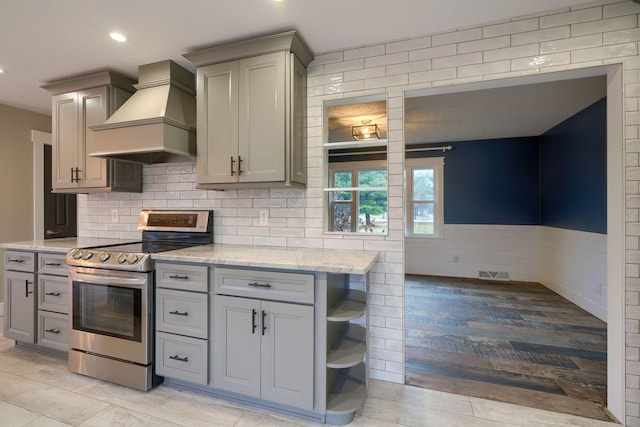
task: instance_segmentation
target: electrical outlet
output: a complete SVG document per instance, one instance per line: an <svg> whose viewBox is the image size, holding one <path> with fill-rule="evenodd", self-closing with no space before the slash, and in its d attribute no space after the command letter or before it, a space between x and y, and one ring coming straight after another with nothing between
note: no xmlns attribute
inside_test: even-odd
<svg viewBox="0 0 640 427"><path fill-rule="evenodd" d="M117 209L112 209L111 214L113 224L118 222L118 213Z"/></svg>
<svg viewBox="0 0 640 427"><path fill-rule="evenodd" d="M269 215L268 210L261 210L260 213L260 225L268 225L268 221Z"/></svg>

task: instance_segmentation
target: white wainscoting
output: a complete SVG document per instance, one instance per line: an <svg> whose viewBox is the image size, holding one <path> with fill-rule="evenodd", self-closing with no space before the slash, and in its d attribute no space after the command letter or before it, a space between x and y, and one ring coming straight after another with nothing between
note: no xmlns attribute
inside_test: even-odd
<svg viewBox="0 0 640 427"><path fill-rule="evenodd" d="M479 271L507 272L510 280L525 281L538 281L537 268L537 238L538 226L486 225L444 225L444 239L405 238L405 274L418 274L473 278L479 277Z"/></svg>
<svg viewBox="0 0 640 427"><path fill-rule="evenodd" d="M548 227L540 227L539 236L539 282L576 304L603 321L607 321L607 235Z"/></svg>
<svg viewBox="0 0 640 427"><path fill-rule="evenodd" d="M512 281L533 281L541 283L602 320L606 321L607 305L607 235L539 226L475 225L445 225L444 239L405 238L405 274L413 274L473 278L479 277L479 271L506 272Z"/></svg>

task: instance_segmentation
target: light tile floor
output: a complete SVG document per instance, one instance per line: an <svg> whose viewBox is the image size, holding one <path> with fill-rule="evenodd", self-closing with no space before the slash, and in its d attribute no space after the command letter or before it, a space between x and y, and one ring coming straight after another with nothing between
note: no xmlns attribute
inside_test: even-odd
<svg viewBox="0 0 640 427"><path fill-rule="evenodd" d="M318 425L275 413L260 411L172 386L162 385L146 393L68 372L65 360L15 346L13 341L0 336L0 426L58 427L63 426L101 427L106 426L265 426L314 426ZM351 425L381 427L393 426L476 427L534 426L539 427L579 426L592 427L616 426L616 424L470 397L428 390L387 382L372 380L367 400Z"/></svg>

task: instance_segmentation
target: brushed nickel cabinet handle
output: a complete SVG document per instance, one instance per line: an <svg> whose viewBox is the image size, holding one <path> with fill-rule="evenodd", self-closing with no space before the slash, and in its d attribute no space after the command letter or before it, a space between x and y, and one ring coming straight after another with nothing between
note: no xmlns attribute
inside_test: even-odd
<svg viewBox="0 0 640 427"><path fill-rule="evenodd" d="M238 156L238 176L242 175L243 171L242 170L242 165L243 159L242 161L241 156Z"/></svg>
<svg viewBox="0 0 640 427"><path fill-rule="evenodd" d="M189 278L189 276L185 275L170 275L169 278L172 279L188 280Z"/></svg>
<svg viewBox="0 0 640 427"><path fill-rule="evenodd" d="M49 263L45 262L44 266L56 266L56 267L61 265L60 263L50 262Z"/></svg>
<svg viewBox="0 0 640 427"><path fill-rule="evenodd" d="M59 292L46 292L45 295L50 296L56 296L56 297L61 295L61 293Z"/></svg>
<svg viewBox="0 0 640 427"><path fill-rule="evenodd" d="M57 328L53 328L51 329L47 329L44 331L56 334L58 334L62 331L61 330Z"/></svg>
<svg viewBox="0 0 640 427"><path fill-rule="evenodd" d="M234 169L234 165L235 161L232 155L230 158L230 172L231 176L234 176L235 172Z"/></svg>
<svg viewBox="0 0 640 427"><path fill-rule="evenodd" d="M8 262L13 263L23 263L25 262L24 259L16 258L10 258L9 257Z"/></svg>
<svg viewBox="0 0 640 427"><path fill-rule="evenodd" d="M183 362L187 362L189 361L188 357L181 357L177 355L172 355L174 356L169 356L169 360L170 359Z"/></svg>
<svg viewBox="0 0 640 427"><path fill-rule="evenodd" d="M188 316L188 312L181 312L176 310L174 311L170 311L169 314L181 316Z"/></svg>
<svg viewBox="0 0 640 427"><path fill-rule="evenodd" d="M271 288L271 285L268 283L264 283L252 282L254 283L250 283L247 285L254 287Z"/></svg>

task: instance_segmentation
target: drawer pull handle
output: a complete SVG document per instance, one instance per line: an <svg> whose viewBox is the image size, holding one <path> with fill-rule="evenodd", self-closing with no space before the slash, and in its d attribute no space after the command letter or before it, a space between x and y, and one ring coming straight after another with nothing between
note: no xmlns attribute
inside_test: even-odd
<svg viewBox="0 0 640 427"><path fill-rule="evenodd" d="M264 283L252 282L254 283L250 283L247 285L254 287L271 288L271 285L268 283Z"/></svg>
<svg viewBox="0 0 640 427"><path fill-rule="evenodd" d="M59 292L46 292L45 295L50 296L56 296L56 297L61 295L61 293Z"/></svg>
<svg viewBox="0 0 640 427"><path fill-rule="evenodd" d="M47 263L45 262L44 266L54 266L56 267L61 265L62 264L53 262Z"/></svg>
<svg viewBox="0 0 640 427"><path fill-rule="evenodd" d="M24 259L18 258L10 258L9 257L8 262L15 263L24 263L25 261Z"/></svg>
<svg viewBox="0 0 640 427"><path fill-rule="evenodd" d="M44 331L51 333L58 334L62 331L61 330L57 328L53 328L51 329L47 329Z"/></svg>
<svg viewBox="0 0 640 427"><path fill-rule="evenodd" d="M169 278L172 279L188 280L189 278L189 276L185 275L170 275Z"/></svg>
<svg viewBox="0 0 640 427"><path fill-rule="evenodd" d="M188 312L181 312L176 310L174 311L170 311L169 314L181 316L188 316Z"/></svg>
<svg viewBox="0 0 640 427"><path fill-rule="evenodd" d="M177 355L172 355L174 356L169 356L169 360L170 359L182 362L187 362L189 361L188 357L181 357Z"/></svg>

